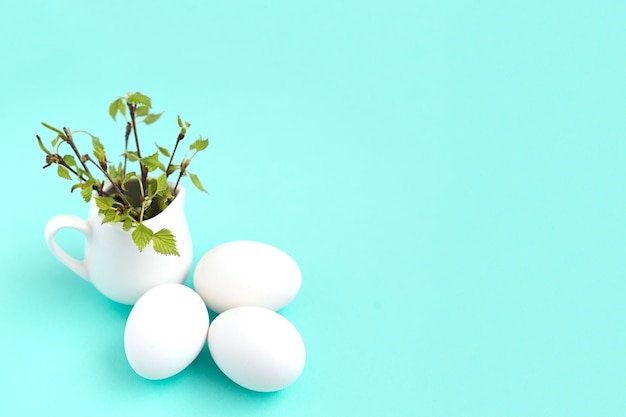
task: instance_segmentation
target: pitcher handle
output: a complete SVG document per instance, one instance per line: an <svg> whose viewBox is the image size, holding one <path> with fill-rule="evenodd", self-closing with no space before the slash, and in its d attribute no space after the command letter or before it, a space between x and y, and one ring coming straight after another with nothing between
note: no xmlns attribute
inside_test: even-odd
<svg viewBox="0 0 626 417"><path fill-rule="evenodd" d="M87 266L84 260L78 260L71 256L59 246L55 239L56 233L64 228L68 228L77 230L83 234L89 240L91 237L91 228L88 222L78 217L71 215L64 214L55 216L48 221L45 227L44 234L47 245L54 256L67 267L82 278L89 281Z"/></svg>

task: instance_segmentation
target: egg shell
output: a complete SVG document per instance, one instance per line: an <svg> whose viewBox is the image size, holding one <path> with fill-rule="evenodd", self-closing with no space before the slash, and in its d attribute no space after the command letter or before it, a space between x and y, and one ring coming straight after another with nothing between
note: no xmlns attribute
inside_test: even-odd
<svg viewBox="0 0 626 417"><path fill-rule="evenodd" d="M220 313L229 309L242 306L256 306L263 307L276 311L290 303L297 294L301 285L301 272L295 261L285 252L268 244L252 241L235 241L222 244L212 249L204 255L198 263L194 272L194 287L211 310Z"/></svg>
<svg viewBox="0 0 626 417"><path fill-rule="evenodd" d="M133 370L142 377L153 380L168 378L184 370L198 356L204 345L209 327L209 318L207 309L202 299L190 288L180 284L161 284L151 289L141 296L131 311L126 324L124 335L124 346L127 359Z"/></svg>
<svg viewBox="0 0 626 417"><path fill-rule="evenodd" d="M208 333L208 346L213 359L222 372L236 383L250 390L262 392L271 392L285 388L297 380L303 371L306 360L305 348L301 335L293 324L281 315L271 310L259 307L247 306L228 310L213 320Z"/></svg>

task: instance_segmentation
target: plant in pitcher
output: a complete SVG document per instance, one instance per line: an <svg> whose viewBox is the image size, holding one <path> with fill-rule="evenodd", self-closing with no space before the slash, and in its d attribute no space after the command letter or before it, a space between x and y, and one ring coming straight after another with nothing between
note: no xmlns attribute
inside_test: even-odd
<svg viewBox="0 0 626 417"><path fill-rule="evenodd" d="M162 113L151 113L152 100L138 91L118 98L109 105L109 114L114 120L121 114L126 123L119 149L120 161L112 161L99 138L90 132L41 124L56 134L48 147L37 134L38 145L45 154L45 169L55 165L57 176L71 182L70 192L78 191L90 207L87 219L68 214L58 214L49 219L44 228L46 244L54 256L70 270L93 285L102 295L118 303L133 305L124 330L124 350L131 368L143 378L154 380L172 377L190 365L207 345L216 365L234 382L250 390L268 392L284 389L301 376L306 360L306 351L302 337L294 325L275 311L289 304L299 291L302 278L298 264L286 253L262 242L236 241L220 245L202 256L194 273L194 291L185 285L193 260L191 236L184 212L186 189L180 182L185 176L201 191L206 192L197 175L189 171L189 167L199 153L208 148L209 140L201 137L189 144L182 157L176 156L191 124L177 116L178 132L171 150L158 145L151 154L139 143L138 126L151 124L161 119ZM78 260L61 248L55 237L60 230L69 228L79 231L84 238L84 258ZM219 314L209 328L208 307ZM82 140L87 140L91 151L84 153Z"/></svg>
<svg viewBox="0 0 626 417"><path fill-rule="evenodd" d="M44 169L55 165L58 176L65 180L73 181L70 192L78 190L86 203L94 201L102 224L112 223L119 224L124 231L129 233L141 253L150 243L157 254L180 256L175 235L167 226L154 231L146 222L167 209L176 198L181 188L180 180L187 176L200 191L206 192L198 176L187 169L195 157L208 146L209 140L201 137L191 143L182 158L177 161L176 154L191 124L177 116L179 132L171 150L156 144L156 149L151 153L140 145L138 125L149 125L159 120L162 113L152 113L152 100L146 95L136 92L118 98L109 105L109 115L115 120L120 113L126 121L123 137L123 149L120 144L121 161L113 162L99 138L86 130L71 130L67 127L57 128L46 123L41 123L55 134L49 148L45 146L40 136L36 135L39 146L46 155ZM91 140L91 152L87 153L81 150L80 134Z"/></svg>

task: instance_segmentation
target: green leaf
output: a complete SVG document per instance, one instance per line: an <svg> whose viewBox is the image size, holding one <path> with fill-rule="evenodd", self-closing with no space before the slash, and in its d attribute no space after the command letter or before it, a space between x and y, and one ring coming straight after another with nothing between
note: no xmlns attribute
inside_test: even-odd
<svg viewBox="0 0 626 417"><path fill-rule="evenodd" d="M93 192L92 185L91 181L87 181L89 182L84 183L81 191L81 195L83 198L85 202L90 202L92 197Z"/></svg>
<svg viewBox="0 0 626 417"><path fill-rule="evenodd" d="M42 125L47 128L57 133L63 138L65 138L65 133L59 129L52 126L44 122L41 122Z"/></svg>
<svg viewBox="0 0 626 417"><path fill-rule="evenodd" d="M40 137L38 135L37 137L37 141L39 146L42 151L48 155L52 154L51 153L43 144L43 143Z"/></svg>
<svg viewBox="0 0 626 417"><path fill-rule="evenodd" d="M95 198L96 207L97 206L99 210L105 210L112 209L115 202L115 201L112 197L106 196L99 196Z"/></svg>
<svg viewBox="0 0 626 417"><path fill-rule="evenodd" d="M127 191L126 185L131 179L136 178L137 178L137 174L134 172L129 172L131 173L127 173L123 179L121 185L122 190L126 192Z"/></svg>
<svg viewBox="0 0 626 417"><path fill-rule="evenodd" d="M127 215L124 219L122 226L122 229L125 231L129 231L132 227L134 222L132 217L128 216Z"/></svg>
<svg viewBox="0 0 626 417"><path fill-rule="evenodd" d="M209 143L208 137L207 139L205 139L199 138L191 144L189 149L198 151L198 152L207 148Z"/></svg>
<svg viewBox="0 0 626 417"><path fill-rule="evenodd" d="M106 156L104 147L101 143L98 137L92 136L93 151L94 155L99 162L106 162Z"/></svg>
<svg viewBox="0 0 626 417"><path fill-rule="evenodd" d="M157 193L160 194L167 190L168 186L167 181L167 175L164 173L157 178Z"/></svg>
<svg viewBox="0 0 626 417"><path fill-rule="evenodd" d="M116 117L117 113L120 109L120 104L121 102L123 106L123 102L122 98L118 98L109 105L109 115L113 118L111 119L116 120Z"/></svg>
<svg viewBox="0 0 626 417"><path fill-rule="evenodd" d="M53 138L52 144L51 142L53 148L57 148L57 145L61 139L61 138L58 134L55 138L54 140Z"/></svg>
<svg viewBox="0 0 626 417"><path fill-rule="evenodd" d="M190 178L192 182L199 190L208 194L208 193L204 188L200 180L196 174L191 174L193 173L188 172Z"/></svg>
<svg viewBox="0 0 626 417"><path fill-rule="evenodd" d="M126 108L127 108L126 104L122 98L121 97L118 101L118 110L123 114L121 115L126 116Z"/></svg>
<svg viewBox="0 0 626 417"><path fill-rule="evenodd" d="M63 156L63 159L65 163L69 166L76 166L77 164L75 159L73 155L68 155L70 154Z"/></svg>
<svg viewBox="0 0 626 417"><path fill-rule="evenodd" d="M172 233L169 229L161 229L152 236L153 247L156 252L162 254L167 255L171 255L180 256L176 246L176 240Z"/></svg>
<svg viewBox="0 0 626 417"><path fill-rule="evenodd" d="M137 107L136 112L136 116L141 117L148 115L149 111L149 107L144 105Z"/></svg>
<svg viewBox="0 0 626 417"><path fill-rule="evenodd" d="M164 198L168 203L172 201L174 198L172 191L173 190L169 187L168 187L163 195ZM165 208L164 206L163 209Z"/></svg>
<svg viewBox="0 0 626 417"><path fill-rule="evenodd" d="M159 160L159 154L160 153L156 152L155 153L149 156L142 158L141 159L141 163L151 172L159 168L164 171L165 171L165 167L164 166Z"/></svg>
<svg viewBox="0 0 626 417"><path fill-rule="evenodd" d="M148 125L149 124L151 124L159 120L159 119L163 113L160 113L156 114L148 114L144 119L144 123Z"/></svg>
<svg viewBox="0 0 626 417"><path fill-rule="evenodd" d="M78 178L79 177L85 177L86 175L85 171L79 166L76 169ZM82 180L81 183L82 185Z"/></svg>
<svg viewBox="0 0 626 417"><path fill-rule="evenodd" d="M141 105L148 106L146 107L151 108L151 99L148 97L140 93L135 93L127 96L126 99L127 102L138 106Z"/></svg>
<svg viewBox="0 0 626 417"><path fill-rule="evenodd" d="M109 210L104 210L100 212L103 213L103 217L102 224L109 223L114 223L118 221L119 219L119 214L116 210L112 209L107 209Z"/></svg>
<svg viewBox="0 0 626 417"><path fill-rule="evenodd" d="M168 205L168 199L167 194L170 194L167 192L166 191L165 195L161 195L157 196L157 201L156 199L159 209L159 211L163 211Z"/></svg>
<svg viewBox="0 0 626 417"><path fill-rule="evenodd" d="M146 208L150 206L151 202L151 197L157 194L158 188L158 183L157 179L153 178L149 181L148 188L148 194L147 192L148 197L144 201L144 205Z"/></svg>
<svg viewBox="0 0 626 417"><path fill-rule="evenodd" d="M183 128L183 123L181 118L180 115L177 115L177 122L179 127L182 128Z"/></svg>
<svg viewBox="0 0 626 417"><path fill-rule="evenodd" d="M125 184L133 178L138 176L137 175L135 172L131 172L126 174L122 182L123 186Z"/></svg>
<svg viewBox="0 0 626 417"><path fill-rule="evenodd" d="M115 165L114 164L110 164L108 169L109 175L112 179L116 180L119 174L117 169Z"/></svg>
<svg viewBox="0 0 626 417"><path fill-rule="evenodd" d="M171 155L167 148L162 147L155 143L155 144L160 152L166 157L170 157Z"/></svg>
<svg viewBox="0 0 626 417"><path fill-rule="evenodd" d="M121 97L113 101L109 106L109 115L114 119L112 120L116 120L116 117L118 110L121 114L125 116L126 114L126 106L124 101Z"/></svg>
<svg viewBox="0 0 626 417"><path fill-rule="evenodd" d="M62 178L69 180L72 180L70 173L66 168L60 165L59 164L57 171L58 175Z"/></svg>
<svg viewBox="0 0 626 417"><path fill-rule="evenodd" d="M97 148L99 149L94 149L94 156L96 157L97 161L106 163L106 156L103 149L101 148Z"/></svg>
<svg viewBox="0 0 626 417"><path fill-rule="evenodd" d="M137 246L140 252L145 248L152 239L154 234L150 229L141 223L136 226L136 227L131 236L134 242Z"/></svg>
<svg viewBox="0 0 626 417"><path fill-rule="evenodd" d="M135 162L139 160L139 159L138 155L136 151L128 151L124 153L126 154L122 154L123 157L125 155L130 162Z"/></svg>

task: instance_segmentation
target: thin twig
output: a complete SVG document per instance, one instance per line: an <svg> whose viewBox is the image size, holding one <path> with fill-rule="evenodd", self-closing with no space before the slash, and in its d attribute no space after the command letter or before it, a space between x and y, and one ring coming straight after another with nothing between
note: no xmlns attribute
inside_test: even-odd
<svg viewBox="0 0 626 417"><path fill-rule="evenodd" d="M182 171L181 171L173 189L172 195L176 195L177 188L181 179L183 175Z"/></svg>
<svg viewBox="0 0 626 417"><path fill-rule="evenodd" d="M167 167L165 173L166 171L166 176L170 175L169 171L172 165L175 153L180 142L181 142L185 135L181 132L178 136Z"/></svg>
<svg viewBox="0 0 626 417"><path fill-rule="evenodd" d="M137 155L140 160L142 158L140 148L137 131L135 115L136 107L134 104L127 103L131 117L132 127L133 132L137 151ZM139 161L141 170L141 180L142 184L146 189L147 185L147 177L148 171L144 164Z"/></svg>
<svg viewBox="0 0 626 417"><path fill-rule="evenodd" d="M123 173L122 177L125 177L127 168L127 159L129 138L131 130L131 123L127 122L126 126L125 135L125 149L124 158Z"/></svg>
<svg viewBox="0 0 626 417"><path fill-rule="evenodd" d="M61 155L57 153L51 153L46 156L46 165L43 166L44 169L47 168L53 164L57 164L62 166L68 170L72 173L83 182L87 180L69 165L65 161Z"/></svg>
<svg viewBox="0 0 626 417"><path fill-rule="evenodd" d="M186 159L187 153L181 164L180 171L178 178L173 189L173 194L176 195L176 191L180 181L186 172L187 166L188 166L188 162Z"/></svg>
<svg viewBox="0 0 626 417"><path fill-rule="evenodd" d="M67 169L79 178L81 181L86 182L86 179L70 166L61 158L60 162L58 163Z"/></svg>
<svg viewBox="0 0 626 417"><path fill-rule="evenodd" d="M83 160L78 149L77 148L74 142L71 132L67 127L63 127L63 131L65 132L66 137L66 141L70 146L78 158L84 169L87 174L91 177L93 177L89 169L86 164Z"/></svg>

